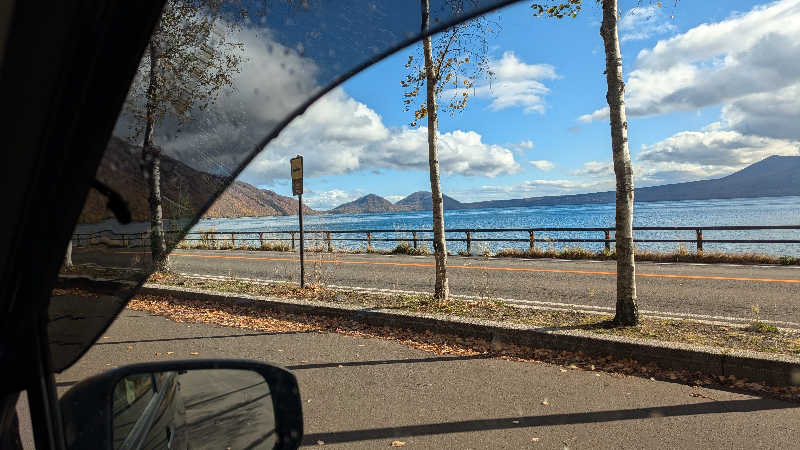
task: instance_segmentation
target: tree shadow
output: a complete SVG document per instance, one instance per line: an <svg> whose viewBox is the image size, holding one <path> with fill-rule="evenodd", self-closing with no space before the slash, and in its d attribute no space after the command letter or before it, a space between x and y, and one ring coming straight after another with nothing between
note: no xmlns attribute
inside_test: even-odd
<svg viewBox="0 0 800 450"><path fill-rule="evenodd" d="M296 334L311 333L316 331L296 331L292 332L273 332L251 333L232 334L228 335L204 336L183 337L169 338L147 339L120 341L108 341L98 342L94 345L130 344L156 342L184 341L189 340L219 339L246 337L268 336L281 335Z"/></svg>
<svg viewBox="0 0 800 450"><path fill-rule="evenodd" d="M412 358L406 359L384 360L357 361L347 362L314 363L284 366L290 370L301 370L327 368L342 367L374 366L396 364L412 364L457 361L485 359L495 358L495 355L487 354L480 354L476 355L448 356L425 358Z"/></svg>
<svg viewBox="0 0 800 450"><path fill-rule="evenodd" d="M484 419L367 429L337 432L305 434L302 445L317 445L317 441L323 441L327 444L345 443L392 438L496 430L592 423L700 415L703 414L742 413L793 408L798 408L800 405L769 399L749 399L745 400L717 401L693 404L606 411L558 414L539 416L515 417Z"/></svg>

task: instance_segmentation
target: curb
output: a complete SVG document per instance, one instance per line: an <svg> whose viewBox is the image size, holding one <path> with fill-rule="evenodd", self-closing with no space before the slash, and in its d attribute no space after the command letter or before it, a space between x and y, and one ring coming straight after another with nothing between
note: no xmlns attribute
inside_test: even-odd
<svg viewBox="0 0 800 450"><path fill-rule="evenodd" d="M679 370L697 371L714 376L733 376L780 386L800 385L800 358L789 356L748 351L726 350L719 348L597 334L581 330L570 330L546 328L532 328L525 325L459 317L419 313L313 301L279 299L241 294L231 294L199 289L190 289L147 283L139 289L138 294L176 296L200 300L223 301L254 305L277 312L320 315L354 320L375 326L409 329L417 331L430 331L486 340L506 344L574 352L578 351L595 356L611 356L616 359L630 358L642 362L653 362L664 368Z"/></svg>

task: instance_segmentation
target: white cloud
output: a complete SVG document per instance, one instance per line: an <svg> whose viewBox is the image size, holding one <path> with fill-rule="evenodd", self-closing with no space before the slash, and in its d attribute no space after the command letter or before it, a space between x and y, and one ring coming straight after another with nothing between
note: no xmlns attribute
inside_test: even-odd
<svg viewBox="0 0 800 450"><path fill-rule="evenodd" d="M342 204L355 200L364 195L364 191L358 190L350 192L338 189L334 189L332 190L317 192L309 192L304 195L304 203L314 209L324 210L331 209Z"/></svg>
<svg viewBox="0 0 800 450"><path fill-rule="evenodd" d="M643 146L642 152L638 154L638 159L642 161L687 163L735 167L751 164L772 155L800 155L800 143L763 137L742 134L734 131L718 131L694 132L684 131L676 134L651 146Z"/></svg>
<svg viewBox="0 0 800 450"><path fill-rule="evenodd" d="M635 172L638 180L649 184L715 178L726 175L773 155L785 155L796 156L800 155L800 142L749 135L744 135L736 131L722 130L710 130L697 132L681 132L650 146L644 146L636 158Z"/></svg>
<svg viewBox="0 0 800 450"><path fill-rule="evenodd" d="M553 162L546 160L532 160L528 163L535 168L542 171L548 171L554 168L555 164Z"/></svg>
<svg viewBox="0 0 800 450"><path fill-rule="evenodd" d="M404 170L428 170L427 127L412 129L405 127L390 129L384 125L380 116L366 105L351 98L341 89L336 89L319 100L293 122L254 159L240 177L245 181L256 184L268 184L288 176L288 159L298 153L304 155L305 175L309 177L345 174L361 170L391 169ZM518 171L519 165L514 158L512 150L483 142L481 135L473 131L456 130L438 135L440 169L447 174L493 177Z"/></svg>
<svg viewBox="0 0 800 450"><path fill-rule="evenodd" d="M243 29L230 39L242 43L244 60L239 73L233 75L233 84L236 89L225 89L214 104L204 111L196 110L191 111L191 117L183 124L178 124L174 117L166 116L156 128L155 142L166 154L200 170L227 175L246 158L289 112L297 108L319 89L316 79L319 70L313 61L298 54L296 50L282 45L274 41L267 30ZM133 119L128 111L124 111L114 131L116 135L127 136Z"/></svg>
<svg viewBox="0 0 800 450"><path fill-rule="evenodd" d="M603 178L614 177L613 163L609 162L593 161L588 161L583 164L583 168L570 172L570 175L597 178Z"/></svg>
<svg viewBox="0 0 800 450"><path fill-rule="evenodd" d="M528 64L522 61L511 51L503 52L502 59L490 62L491 69L494 73L494 79L491 84L484 84L475 88L474 94L479 97L488 98L492 100L489 106L491 110L495 111L513 107L522 107L524 113L544 113L546 106L545 97L550 91L541 80L554 79L558 77L553 66L546 64Z"/></svg>
<svg viewBox="0 0 800 450"><path fill-rule="evenodd" d="M495 199L518 198L593 192L605 191L613 188L614 184L613 181L586 181L561 179L551 180L540 180L528 180L518 184L510 185L489 185L481 186L475 197L482 199Z"/></svg>
<svg viewBox="0 0 800 450"><path fill-rule="evenodd" d="M800 82L779 90L750 95L737 100L723 107L721 124L744 134L751 134L778 138L800 140Z"/></svg>
<svg viewBox="0 0 800 450"><path fill-rule="evenodd" d="M609 118L610 111L609 107L605 107L591 113L582 115L577 120L584 123L590 123L594 121L601 120L608 120Z"/></svg>
<svg viewBox="0 0 800 450"><path fill-rule="evenodd" d="M527 149L532 149L534 148L534 144L533 141L529 140L524 140L526 141L521 141L519 144L520 147Z"/></svg>
<svg viewBox="0 0 800 450"><path fill-rule="evenodd" d="M651 49L642 50L636 58L635 68L628 76L626 99L628 117L640 117L682 111L691 111L710 106L730 104L750 96L770 93L796 84L800 76L800 21L800 0L783 0L766 5L716 23L702 24L684 33L659 42ZM607 118L607 107L578 118L584 122Z"/></svg>
<svg viewBox="0 0 800 450"><path fill-rule="evenodd" d="M621 38L621 42L646 39L652 36L669 33L675 31L676 27L665 18L661 8L655 5L651 5L644 7L633 7L626 12L620 22Z"/></svg>

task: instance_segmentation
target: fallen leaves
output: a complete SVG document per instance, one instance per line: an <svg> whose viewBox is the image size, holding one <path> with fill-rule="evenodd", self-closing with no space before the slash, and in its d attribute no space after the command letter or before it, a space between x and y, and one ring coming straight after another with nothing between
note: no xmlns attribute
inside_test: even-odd
<svg viewBox="0 0 800 450"><path fill-rule="evenodd" d="M721 385L727 388L756 392L760 395L769 395L791 400L800 400L800 385L790 386L769 386L754 380L740 379L730 376L718 376L684 370L661 369L655 364L643 364L633 359L614 359L611 355L603 356L589 355L577 352L509 345L503 345L502 352L491 351L491 341L431 332L424 332L367 325L355 320L275 312L260 307L256 304L240 304L159 296L137 296L127 305L131 309L145 311L165 316L179 322L197 322L279 333L283 332L312 331L321 333L333 332L362 339L377 338L397 342L429 353L469 356L487 355L518 362L544 362L559 366L561 374L570 370L600 371L612 376L635 376L673 381L699 386ZM796 376L800 384L800 370ZM600 376L602 372L596 372L595 376ZM170 350L167 355L175 354Z"/></svg>
<svg viewBox="0 0 800 450"><path fill-rule="evenodd" d="M401 447L406 445L406 442L397 440L396 440L391 443L392 448L393 447Z"/></svg>

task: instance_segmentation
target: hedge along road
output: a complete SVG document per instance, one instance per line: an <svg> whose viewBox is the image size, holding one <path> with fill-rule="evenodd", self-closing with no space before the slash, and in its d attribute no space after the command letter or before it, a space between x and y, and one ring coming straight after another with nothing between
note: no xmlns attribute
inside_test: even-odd
<svg viewBox="0 0 800 450"><path fill-rule="evenodd" d="M754 305L758 305L760 320L775 322L782 326L800 328L800 266L769 266L638 262L637 267L637 292L641 310L656 314L709 316L699 318L722 317L747 321L755 319ZM451 293L489 298L512 299L516 302L558 307L577 305L581 309L611 312L616 301L615 261L567 261L563 260L467 257L454 256L449 258L448 273ZM433 258L428 256L322 253L309 253L306 259L306 281L339 286L431 292L433 284ZM289 253L252 251L217 251L176 249L170 256L172 268L181 273L208 276L231 276L264 280L299 281L299 262L297 256ZM123 260L142 256L139 252L118 250L105 256L124 264ZM74 253L73 260L78 264L90 257L85 251Z"/></svg>

